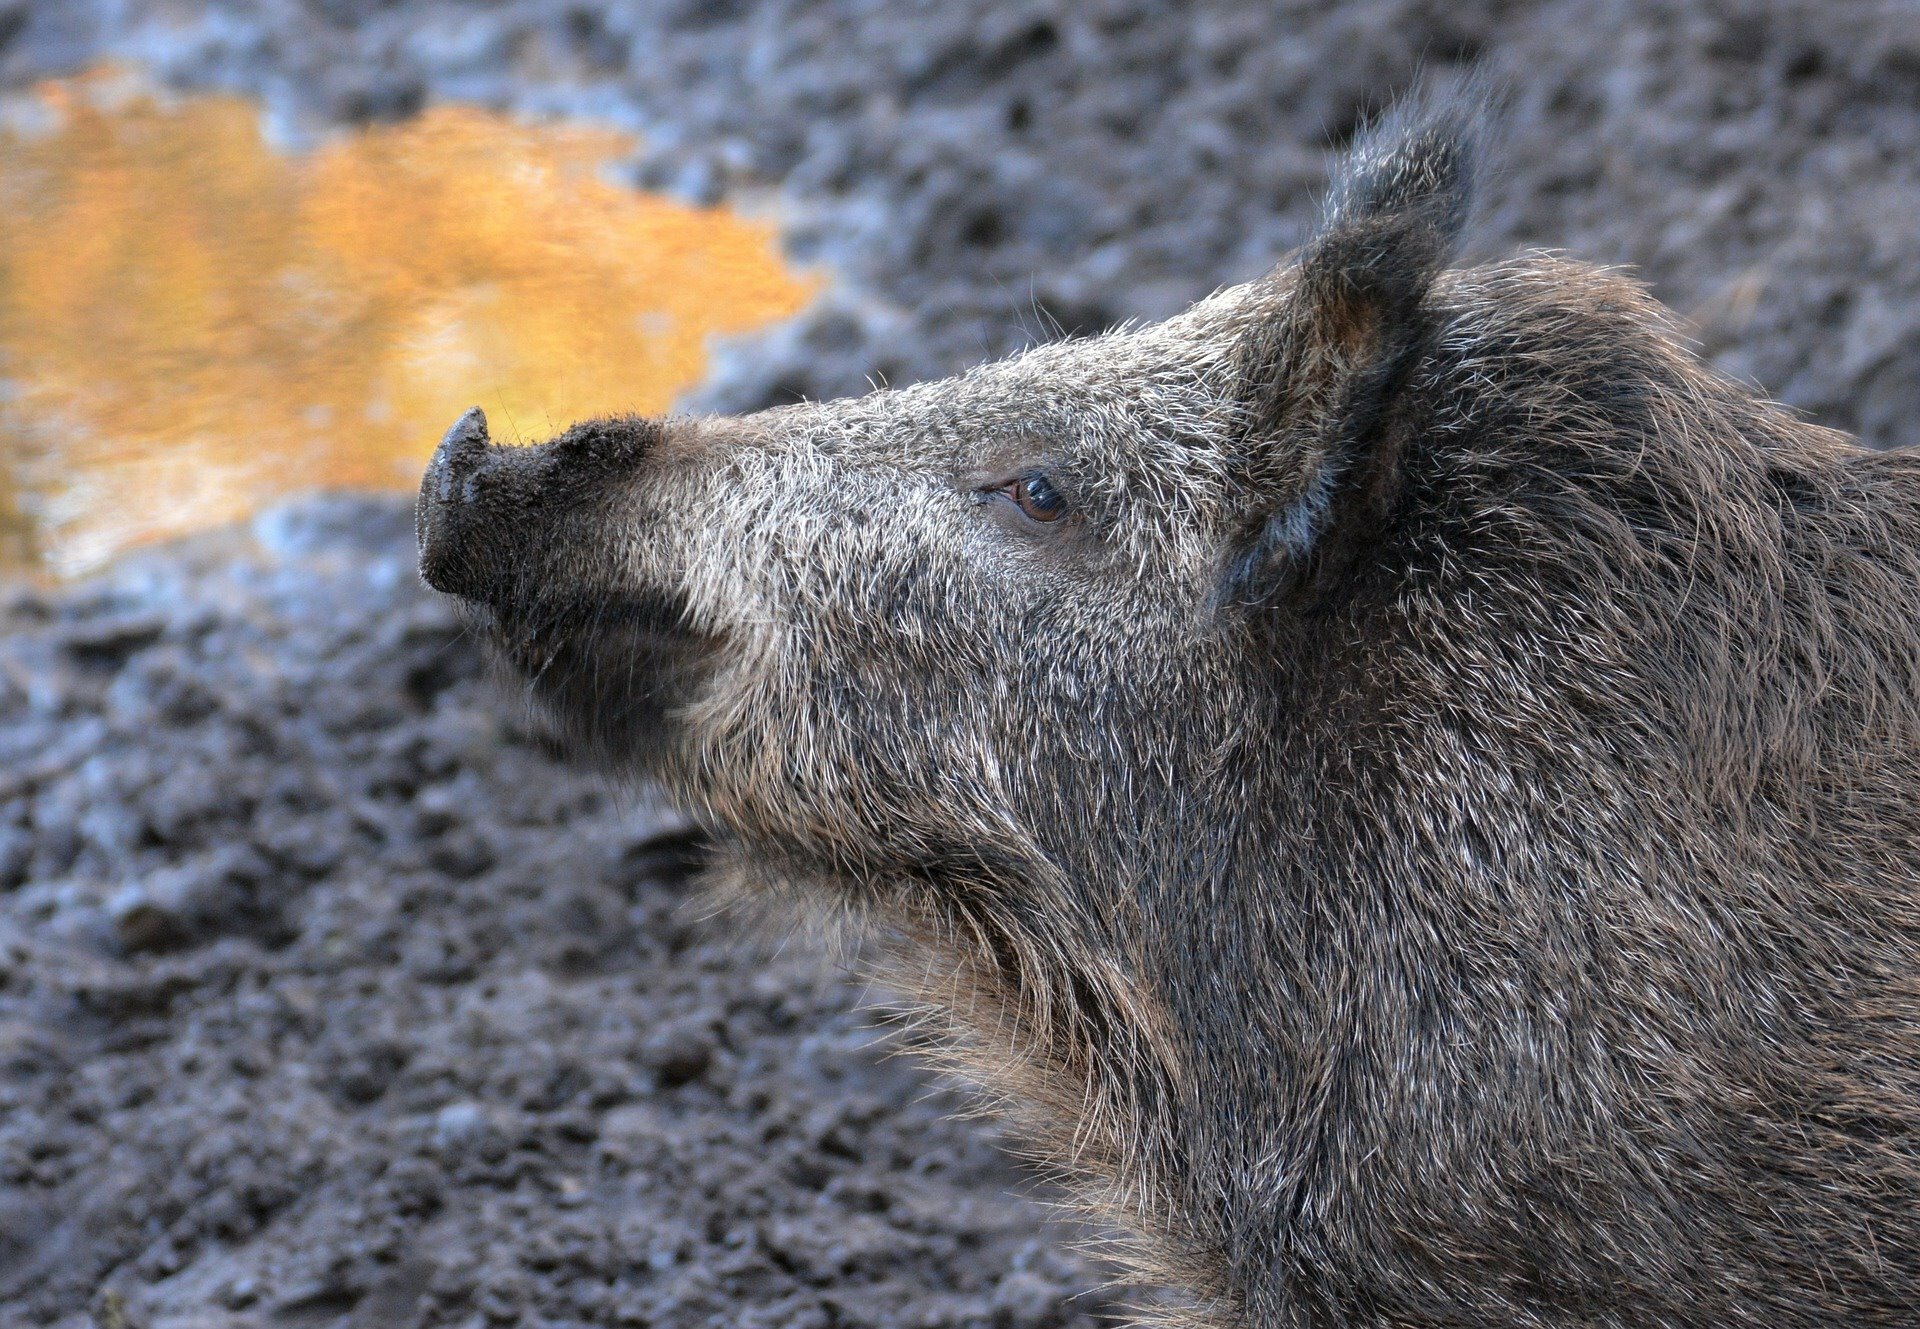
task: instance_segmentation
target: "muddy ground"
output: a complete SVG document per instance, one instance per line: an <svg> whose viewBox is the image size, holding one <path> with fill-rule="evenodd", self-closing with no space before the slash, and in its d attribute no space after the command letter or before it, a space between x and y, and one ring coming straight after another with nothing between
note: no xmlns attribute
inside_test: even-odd
<svg viewBox="0 0 1920 1329"><path fill-rule="evenodd" d="M1118 1304L983 1127L904 1058L839 967L806 947L751 948L690 903L688 838L670 814L572 773L485 677L453 617L414 581L404 512L391 502L333 499L292 507L233 534L133 560L93 584L5 598L0 635L0 1325L1098 1325ZM953 0L908 4L664 0L648 5L252 0L0 0L0 79L14 85L116 53L181 84L254 92L287 143L445 98L612 119L646 133L631 179L702 201L778 189L792 255L837 273L835 291L793 325L726 347L696 404L734 409L943 373L1044 336L1164 313L1219 283L1255 274L1305 231L1326 153L1413 74L1483 62L1512 79L1515 101L1474 244L1483 254L1527 243L1638 266L1721 366L1880 446L1920 442L1920 4L1907 0L1374 0L1178 5L1131 0Z"/></svg>

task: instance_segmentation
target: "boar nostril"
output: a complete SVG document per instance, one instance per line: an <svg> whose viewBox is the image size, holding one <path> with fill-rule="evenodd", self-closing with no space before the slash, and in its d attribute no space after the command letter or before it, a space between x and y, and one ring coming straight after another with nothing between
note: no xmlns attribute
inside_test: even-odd
<svg viewBox="0 0 1920 1329"><path fill-rule="evenodd" d="M484 457L489 447L489 437L486 416L478 406L469 408L446 432L436 454L435 461L445 487L439 496L444 501L454 498L452 487L471 473Z"/></svg>
<svg viewBox="0 0 1920 1329"><path fill-rule="evenodd" d="M490 449L486 418L483 411L475 406L463 414L445 434L425 472L415 514L422 577L431 585L446 592L463 593L471 591L470 578L461 575L459 543L463 522L458 510L464 499L461 491L470 477L478 470Z"/></svg>

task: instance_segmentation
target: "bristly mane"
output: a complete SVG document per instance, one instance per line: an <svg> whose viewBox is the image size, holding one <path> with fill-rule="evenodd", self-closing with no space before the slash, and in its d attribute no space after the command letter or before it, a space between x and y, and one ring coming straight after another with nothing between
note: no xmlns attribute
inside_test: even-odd
<svg viewBox="0 0 1920 1329"><path fill-rule="evenodd" d="M1906 1329L1920 1300L1920 460L1865 453L1701 366L1645 291L1620 275L1541 254L1451 268L1470 209L1480 99L1426 93L1362 138L1334 183L1320 231L1271 275L1157 325L1047 346L947 381L729 421L621 422L527 450L451 435L422 512L441 582L483 601L536 689L610 755L629 753L731 842L737 877L760 893L813 896L876 936L891 983L925 1005L938 1054L999 1093L1037 1156L1095 1212L1132 1231L1133 1268L1195 1294L1162 1322L1250 1328ZM1063 504L1041 521L1018 498L1040 477Z"/></svg>

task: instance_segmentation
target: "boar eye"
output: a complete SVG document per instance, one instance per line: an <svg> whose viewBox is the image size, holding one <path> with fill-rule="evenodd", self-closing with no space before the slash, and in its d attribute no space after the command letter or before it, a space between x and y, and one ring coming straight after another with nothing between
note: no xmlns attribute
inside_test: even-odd
<svg viewBox="0 0 1920 1329"><path fill-rule="evenodd" d="M1027 517L1039 522L1053 522L1065 515L1067 505L1064 499L1045 476L1036 474L1021 477L999 491L1008 496Z"/></svg>

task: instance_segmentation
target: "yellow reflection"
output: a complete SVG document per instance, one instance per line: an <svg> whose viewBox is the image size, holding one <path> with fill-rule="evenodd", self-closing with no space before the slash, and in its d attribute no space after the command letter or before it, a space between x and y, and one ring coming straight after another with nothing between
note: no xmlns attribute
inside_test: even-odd
<svg viewBox="0 0 1920 1329"><path fill-rule="evenodd" d="M0 556L27 527L49 566L68 573L94 566L130 544L234 519L280 493L324 485L410 487L443 428L467 405L485 406L499 437L542 436L581 416L627 410L657 412L703 374L705 339L765 324L796 312L815 289L780 264L770 226L644 196L601 179L601 166L631 148L629 138L604 128L523 124L477 109L444 105L404 124L368 130L304 156L279 155L261 140L257 107L225 96L168 101L114 70L47 85L0 121Z"/></svg>

